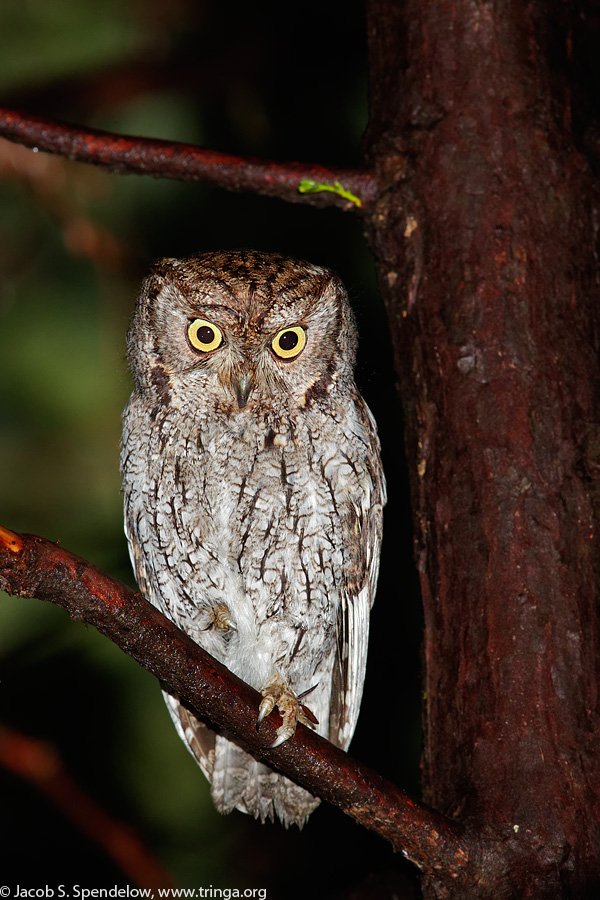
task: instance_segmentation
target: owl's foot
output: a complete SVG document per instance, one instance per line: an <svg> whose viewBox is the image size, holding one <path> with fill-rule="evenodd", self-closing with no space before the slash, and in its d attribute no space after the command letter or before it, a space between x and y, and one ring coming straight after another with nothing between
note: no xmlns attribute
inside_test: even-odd
<svg viewBox="0 0 600 900"><path fill-rule="evenodd" d="M276 706L283 720L282 724L277 730L276 740L271 744L272 749L279 746L294 735L298 721L309 726L319 722L309 709L300 703L300 699L281 679L276 679L264 688L261 692L263 696L259 709L256 728L258 729L265 717L269 715ZM307 690L301 697L311 692Z"/></svg>
<svg viewBox="0 0 600 900"><path fill-rule="evenodd" d="M230 613L229 607L223 602L219 602L214 605L213 610L214 627L222 631L236 630L235 625Z"/></svg>
<svg viewBox="0 0 600 900"><path fill-rule="evenodd" d="M205 615L208 617L208 622L202 630L207 631L214 629L225 633L237 630L235 623L231 616L229 608L224 602L218 602L211 607L207 607Z"/></svg>

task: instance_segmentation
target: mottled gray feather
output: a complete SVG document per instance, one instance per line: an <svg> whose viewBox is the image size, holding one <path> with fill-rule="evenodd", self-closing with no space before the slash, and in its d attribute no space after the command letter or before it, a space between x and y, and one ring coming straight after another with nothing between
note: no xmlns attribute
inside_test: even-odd
<svg viewBox="0 0 600 900"><path fill-rule="evenodd" d="M366 666L369 615L377 578L385 488L375 424L352 379L357 330L340 280L325 269L282 257L249 251L233 251L160 262L145 283L130 328L128 348L135 389L124 414L122 464L126 531L141 592L204 648L260 692L277 676L296 696L313 689L304 701L318 720L317 731L346 749L356 726ZM210 781L214 803L224 813L236 808L260 817L301 824L318 803L310 794L259 763L224 738L216 736L166 694L167 704L181 735ZM222 346L208 354L195 351L187 337L188 324L198 317L216 324L224 336ZM277 359L271 343L277 331L301 325L307 344L295 359ZM252 386L246 402L235 389L243 375Z"/></svg>

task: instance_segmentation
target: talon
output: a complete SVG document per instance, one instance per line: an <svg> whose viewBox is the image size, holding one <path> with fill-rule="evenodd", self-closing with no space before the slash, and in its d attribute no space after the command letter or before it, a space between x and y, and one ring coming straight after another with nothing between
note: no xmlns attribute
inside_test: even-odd
<svg viewBox="0 0 600 900"><path fill-rule="evenodd" d="M275 705L275 698L269 695L264 697L259 707L259 711L256 724L256 730L258 731L260 725L266 716L270 714L273 709Z"/></svg>
<svg viewBox="0 0 600 900"><path fill-rule="evenodd" d="M208 623L200 630L205 631L216 630L225 633L232 631L237 631L236 625L230 613L229 607L223 602L219 602L211 606L207 606L203 613ZM227 633L223 636L227 637Z"/></svg>
<svg viewBox="0 0 600 900"><path fill-rule="evenodd" d="M318 683L309 688L298 695L297 699L300 700L304 698L310 694L317 688L318 684Z"/></svg>
<svg viewBox="0 0 600 900"><path fill-rule="evenodd" d="M277 729L275 741L271 745L272 749L282 744L293 736L300 716L299 704L294 695L291 695L293 699L292 703L288 697L281 697L278 703L278 708L283 720L282 725Z"/></svg>
<svg viewBox="0 0 600 900"><path fill-rule="evenodd" d="M310 725L311 724L315 725L319 724L319 721L309 708L302 704L301 707L301 716L299 716L299 721L306 725Z"/></svg>
<svg viewBox="0 0 600 900"><path fill-rule="evenodd" d="M275 741L271 744L271 748L278 747L293 736L298 722L308 726L318 724L318 720L309 709L299 702L299 698L292 691L282 680L278 679L262 690L263 699L260 705L257 720L257 730L264 719L276 705L283 720L282 725L277 729ZM311 688L299 696L304 697L315 688Z"/></svg>
<svg viewBox="0 0 600 900"><path fill-rule="evenodd" d="M221 631L236 630L235 625L231 617L229 607L224 602L218 602L213 608L213 621L214 627Z"/></svg>
<svg viewBox="0 0 600 900"><path fill-rule="evenodd" d="M289 739L295 732L295 725L291 733L287 733L287 728L284 732L283 726L278 729L276 739L271 743L270 748L273 749L279 746Z"/></svg>

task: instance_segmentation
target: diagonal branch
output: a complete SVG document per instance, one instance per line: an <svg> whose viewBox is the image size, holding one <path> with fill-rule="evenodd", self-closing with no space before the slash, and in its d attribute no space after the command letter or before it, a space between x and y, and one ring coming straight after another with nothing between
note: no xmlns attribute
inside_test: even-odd
<svg viewBox="0 0 600 900"><path fill-rule="evenodd" d="M72 617L95 626L181 698L200 719L237 742L256 757L390 841L392 845L428 873L450 881L465 873L470 849L460 825L421 804L305 726L299 725L294 737L277 748L271 748L280 719L275 713L267 718L257 733L256 721L260 695L217 662L142 597L82 559L43 538L30 535L18 535L0 528L0 587L11 595L36 597L62 606Z"/></svg>
<svg viewBox="0 0 600 900"><path fill-rule="evenodd" d="M150 175L163 178L210 183L234 191L247 191L293 202L302 202L317 206L334 206L349 211L358 210L357 202L347 198L348 191L358 199L363 210L374 203L377 187L375 175L366 169L334 169L319 165L294 162L281 163L249 157L238 157L184 143L121 135L75 126L12 110L0 109L0 136L30 148L56 154L71 160L90 163L119 174ZM299 185L303 180L330 187L315 193L299 193ZM330 189L338 182L346 196Z"/></svg>

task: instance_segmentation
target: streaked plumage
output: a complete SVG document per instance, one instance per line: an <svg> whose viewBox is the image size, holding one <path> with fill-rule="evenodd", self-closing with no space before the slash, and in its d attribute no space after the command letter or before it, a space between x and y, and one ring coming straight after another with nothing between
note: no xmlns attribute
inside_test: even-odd
<svg viewBox="0 0 600 900"><path fill-rule="evenodd" d="M263 693L263 714L274 704L287 713L279 735L283 741L293 733L300 708L298 696L318 721L316 730L341 747L348 747L358 718L366 661L369 616L377 578L385 488L374 421L352 380L357 332L342 284L331 272L306 263L252 251L230 251L159 262L144 285L132 320L127 349L136 387L124 414L122 465L126 531L138 583L143 594L233 672ZM215 805L224 813L236 807L263 819L277 816L285 823L302 823L318 803L310 794L259 763L224 738L215 735L180 706L176 698L165 695L175 725L209 780Z"/></svg>

